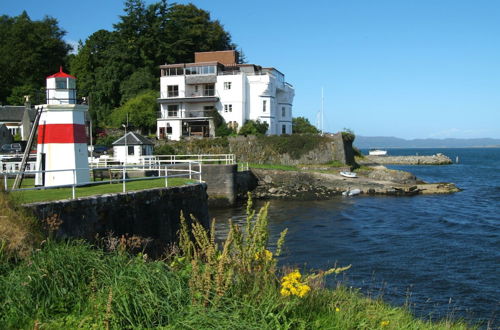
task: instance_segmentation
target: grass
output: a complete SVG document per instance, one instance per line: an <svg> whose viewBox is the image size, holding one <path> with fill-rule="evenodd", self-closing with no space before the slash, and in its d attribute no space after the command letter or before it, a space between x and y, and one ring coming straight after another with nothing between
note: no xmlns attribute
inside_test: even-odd
<svg viewBox="0 0 500 330"><path fill-rule="evenodd" d="M355 290L340 286L334 289L324 289L322 279L328 273L304 274L297 281L310 288L305 295L284 295L282 277L297 272L276 267L278 251L273 254L265 249L268 243L267 224L267 206L255 214L249 202L247 222L242 228L232 224L226 241L218 248L213 236L199 225L183 221L178 250L163 260L151 260L144 254L128 254L124 245L107 252L80 240L56 241L49 239L43 242L32 241L31 252L15 260L7 256L8 249L0 248L0 329L131 329L141 328L184 329L469 329L466 323L447 320L435 322L417 319L405 308L389 306L381 300L368 299ZM0 219L0 223L7 221L30 221L28 215L20 214L14 219L17 210L15 205L5 197L6 203L0 205L0 213L10 215L8 220ZM10 237L1 235L0 246L5 247ZM279 250L284 241L284 233L276 245Z"/></svg>
<svg viewBox="0 0 500 330"><path fill-rule="evenodd" d="M18 191L11 192L10 194L21 203L28 203L66 199L72 199L72 188L55 188L53 189ZM118 193L123 191L122 182L113 184L107 183L97 184L89 186L77 187L75 194L77 198L81 197L113 193ZM142 180L126 182L126 191L131 191L165 187L165 178ZM168 181L168 186L177 186L196 182L193 180L182 178L170 178Z"/></svg>
<svg viewBox="0 0 500 330"><path fill-rule="evenodd" d="M249 168L266 169L275 170L294 171L298 171L299 169L295 166L290 165L270 164L259 164L252 163L248 164Z"/></svg>

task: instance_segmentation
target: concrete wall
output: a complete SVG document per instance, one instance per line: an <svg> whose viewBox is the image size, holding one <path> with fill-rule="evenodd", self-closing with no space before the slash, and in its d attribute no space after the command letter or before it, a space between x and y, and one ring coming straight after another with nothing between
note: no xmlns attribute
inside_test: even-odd
<svg viewBox="0 0 500 330"><path fill-rule="evenodd" d="M74 200L65 200L27 204L24 206L32 210L38 219L43 220L53 215L59 215L62 224L56 233L56 237L75 237L87 239L92 241L98 234L101 238L111 232L116 236L128 234L154 239L153 245L156 249L164 247L175 241L180 224L180 212L187 216L192 214L203 224L208 228L209 222L206 188L206 184L197 184L176 187L152 189L133 192L87 197Z"/></svg>
<svg viewBox="0 0 500 330"><path fill-rule="evenodd" d="M229 206L234 204L236 200L236 185L237 165L203 164L202 167L202 180L206 182L207 186L207 190L210 206Z"/></svg>

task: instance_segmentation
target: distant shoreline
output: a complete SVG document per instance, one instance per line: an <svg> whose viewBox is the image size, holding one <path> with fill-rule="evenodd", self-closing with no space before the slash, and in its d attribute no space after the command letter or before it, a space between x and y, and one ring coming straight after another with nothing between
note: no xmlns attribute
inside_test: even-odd
<svg viewBox="0 0 500 330"><path fill-rule="evenodd" d="M354 144L354 147L358 148L362 150L383 149L478 149L482 148L487 149L493 149L500 148L500 145L486 146L472 146L452 147L447 147L449 146L443 147L444 146L436 147L429 147L431 146L423 147L380 147L374 148L360 147Z"/></svg>

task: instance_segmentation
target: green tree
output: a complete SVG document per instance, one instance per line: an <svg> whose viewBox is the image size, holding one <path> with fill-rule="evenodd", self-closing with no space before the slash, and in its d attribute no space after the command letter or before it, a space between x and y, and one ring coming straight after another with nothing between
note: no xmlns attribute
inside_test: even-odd
<svg viewBox="0 0 500 330"><path fill-rule="evenodd" d="M47 17L39 21L32 21L25 11L18 17L0 16L0 102L5 103L8 97L13 96L8 100L23 105L23 99L19 97L20 91L24 94L30 89L33 101L38 95L34 92L45 86L45 78L49 75L59 71L59 66L66 64L66 58L71 47L61 39L66 33L59 28L57 20L53 18Z"/></svg>
<svg viewBox="0 0 500 330"><path fill-rule="evenodd" d="M243 126L242 126L238 132L238 135L265 135L269 127L268 123L266 122L260 122L258 119L257 121L251 120L247 120Z"/></svg>
<svg viewBox="0 0 500 330"><path fill-rule="evenodd" d="M226 50L235 48L230 35L217 20L212 20L209 13L191 4L187 5L169 4L164 0L146 6L144 0L126 0L123 14L113 31L100 30L96 32L80 45L78 53L71 61L71 73L79 79L79 95L89 95L91 102L90 112L94 120L101 126L112 123L110 116L112 109L117 108L146 89L159 90L159 64L172 63L193 62L194 52L201 51Z"/></svg>
<svg viewBox="0 0 500 330"><path fill-rule="evenodd" d="M111 121L113 125L117 127L127 122L127 115L129 124L132 126L140 129L142 133L149 133L155 129L158 109L157 100L159 92L153 91L146 91L131 99L122 106L114 110L111 116Z"/></svg>
<svg viewBox="0 0 500 330"><path fill-rule="evenodd" d="M319 134L320 132L315 126L311 124L307 118L303 117L295 117L297 118L292 118L292 128L293 134L302 134L306 133L311 134Z"/></svg>

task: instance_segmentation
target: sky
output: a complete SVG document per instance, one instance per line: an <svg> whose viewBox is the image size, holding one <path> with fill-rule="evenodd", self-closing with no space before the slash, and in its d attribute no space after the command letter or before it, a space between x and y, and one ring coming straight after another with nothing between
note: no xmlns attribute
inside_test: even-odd
<svg viewBox="0 0 500 330"><path fill-rule="evenodd" d="M319 113L323 107L324 132L336 132L347 128L362 136L392 136L409 139L418 138L500 138L500 1L494 0L313 0L309 1L283 0L230 1L226 0L195 0L190 2L211 13L211 18L220 21L231 34L233 40L243 51L248 62L268 67L274 67L285 74L285 80L295 87L293 117L303 116L321 128ZM71 44L84 39L99 29L111 30L123 12L123 0L53 0L49 1L29 0L1 0L0 15L18 16L24 9L33 20L40 19L47 15L57 19L61 28L67 32L65 40ZM176 1L182 5L190 1ZM146 0L146 4L157 2Z"/></svg>

